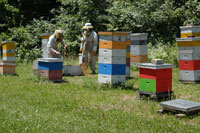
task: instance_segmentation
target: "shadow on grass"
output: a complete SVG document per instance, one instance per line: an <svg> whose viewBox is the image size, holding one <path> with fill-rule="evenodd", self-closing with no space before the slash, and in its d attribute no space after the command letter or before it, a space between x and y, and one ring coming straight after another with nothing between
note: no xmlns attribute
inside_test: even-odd
<svg viewBox="0 0 200 133"><path fill-rule="evenodd" d="M130 90L134 90L134 91L138 90L138 88L134 88L133 85L125 85L121 83L113 84L114 85L107 83L103 83L105 84L100 84L100 89L105 90L119 89Z"/></svg>

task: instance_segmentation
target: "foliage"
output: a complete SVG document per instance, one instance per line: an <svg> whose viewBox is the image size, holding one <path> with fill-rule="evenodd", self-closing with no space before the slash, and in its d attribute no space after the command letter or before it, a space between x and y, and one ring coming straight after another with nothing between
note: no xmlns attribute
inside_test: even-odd
<svg viewBox="0 0 200 133"><path fill-rule="evenodd" d="M19 9L18 9L13 6L9 4L7 0L0 0L0 32L6 30L10 27L19 26L17 23L17 18L18 18L20 14L19 13Z"/></svg>
<svg viewBox="0 0 200 133"><path fill-rule="evenodd" d="M177 45L176 43L172 45L168 44L164 44L161 42L159 43L155 46L153 46L150 42L148 45L148 54L149 56L148 57L150 62L152 59L163 59L165 63L169 63L175 65L177 68L178 64L178 54Z"/></svg>
<svg viewBox="0 0 200 133"><path fill-rule="evenodd" d="M195 0L190 0L186 1L180 0L167 0L163 1L159 0L100 0L57 0L57 2L54 0L51 2L47 0L42 1L34 0L29 4L27 0L18 1L0 0L0 9L2 9L0 16L0 21L0 30L3 40L7 39L13 39L22 45L27 50L18 50L19 46L17 48L19 60L28 60L33 59L39 56L40 52L32 57L32 54L22 53L37 49L41 50L41 39L39 35L42 33L52 32L56 29L63 29L65 32L65 41L68 45L67 54L77 54L79 49L81 34L81 27L87 22L92 22L95 31L123 31L137 33L145 32L149 34L149 41L153 46L162 43L162 45L169 44L173 45L175 42L175 38L180 37L180 31L179 27L188 24L194 24L196 25L200 24L200 4ZM21 33L21 40L17 39L15 34L21 31L24 27L24 32ZM26 43L22 41L26 39ZM51 12L48 11L52 8Z"/></svg>
<svg viewBox="0 0 200 133"><path fill-rule="evenodd" d="M10 34L10 38L7 39L17 42L16 45L17 61L32 61L37 58L41 56L41 39L40 35L43 33L53 33L55 29L55 26L47 21L45 21L33 20L33 22L25 27L13 28L9 29L10 31L9 36Z"/></svg>

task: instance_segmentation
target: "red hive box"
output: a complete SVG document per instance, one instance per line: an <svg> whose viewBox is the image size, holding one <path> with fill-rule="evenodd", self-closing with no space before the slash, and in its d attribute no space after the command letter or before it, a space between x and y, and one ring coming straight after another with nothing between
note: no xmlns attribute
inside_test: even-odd
<svg viewBox="0 0 200 133"><path fill-rule="evenodd" d="M200 60L179 60L179 69L182 70L200 70Z"/></svg>

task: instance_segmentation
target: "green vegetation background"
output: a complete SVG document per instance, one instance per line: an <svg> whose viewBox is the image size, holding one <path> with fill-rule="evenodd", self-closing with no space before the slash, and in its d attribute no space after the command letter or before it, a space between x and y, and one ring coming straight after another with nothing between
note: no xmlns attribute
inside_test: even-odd
<svg viewBox="0 0 200 133"><path fill-rule="evenodd" d="M65 32L65 41L68 46L66 53L69 55L76 55L78 52L80 43L81 31L82 26L87 22L91 22L94 26L96 31L130 31L134 33L139 32L145 32L149 34L149 48L153 50L157 47L161 53L155 52L150 52L149 58L158 57L166 59L168 60L166 61L177 65L177 60L175 39L180 36L180 31L179 27L188 24L200 24L200 3L195 0L41 0L0 0L0 30L1 40L12 40L17 42L16 47L17 57L17 61L31 61L41 56L41 39L40 34L45 33L53 33L57 29L63 29ZM172 52L162 53L164 44L166 49L173 48Z"/></svg>

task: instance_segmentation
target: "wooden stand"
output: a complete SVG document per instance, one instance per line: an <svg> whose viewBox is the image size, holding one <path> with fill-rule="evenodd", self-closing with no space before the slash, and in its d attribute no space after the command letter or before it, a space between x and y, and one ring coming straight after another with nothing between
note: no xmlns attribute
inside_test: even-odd
<svg viewBox="0 0 200 133"><path fill-rule="evenodd" d="M154 99L158 101L158 100L162 100L169 99L170 100L172 96L173 92L169 92L159 93L146 92L142 91L137 91L136 94L137 98L141 99L142 97L146 97L152 99Z"/></svg>

